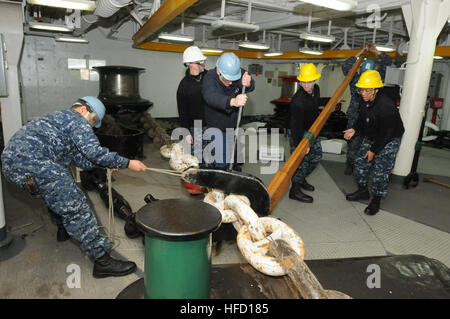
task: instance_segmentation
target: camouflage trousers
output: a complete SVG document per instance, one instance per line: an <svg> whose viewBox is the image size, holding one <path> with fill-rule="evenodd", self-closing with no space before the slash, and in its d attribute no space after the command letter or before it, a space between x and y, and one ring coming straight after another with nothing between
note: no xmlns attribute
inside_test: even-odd
<svg viewBox="0 0 450 319"><path fill-rule="evenodd" d="M100 235L97 220L94 211L92 210L84 193L75 182L68 168L47 160L34 161L18 164L10 159L3 159L3 172L5 177L12 183L21 188L26 175L34 177L39 187L40 195L49 209L61 217L62 222L68 234L78 242L82 250L86 252L94 260L99 258L106 252L111 249L112 245L108 239Z"/></svg>
<svg viewBox="0 0 450 319"><path fill-rule="evenodd" d="M291 180L294 183L298 183L302 184L305 182L305 178L310 175L317 166L322 158L322 149L321 144L319 140L315 140L313 144L310 148L309 154L306 154L293 176ZM291 154L297 146L294 143L290 129L287 133L290 144Z"/></svg>
<svg viewBox="0 0 450 319"><path fill-rule="evenodd" d="M347 141L347 149L346 160L348 164L354 165L360 149L362 138L360 135L354 135L351 139Z"/></svg>
<svg viewBox="0 0 450 319"><path fill-rule="evenodd" d="M364 156L373 144L375 143L366 138L363 138L359 151L358 156L355 161L353 172L358 186L363 187L367 187L369 180L370 169L373 168L373 173L371 189L373 195L384 197L387 195L390 173L394 166L397 153L399 149L401 140L400 138L395 138L385 145L385 146L380 152L376 154L371 162L367 162L367 160Z"/></svg>
<svg viewBox="0 0 450 319"><path fill-rule="evenodd" d="M347 142L347 153L346 157L347 159L347 163L354 165L355 160L358 155L362 139L362 137L358 135L354 135L353 138L348 141ZM346 114L347 114L347 118L348 120L347 125L347 129L352 128L353 128L354 124L356 121L358 116L358 112L359 104L357 103L350 103L349 107Z"/></svg>

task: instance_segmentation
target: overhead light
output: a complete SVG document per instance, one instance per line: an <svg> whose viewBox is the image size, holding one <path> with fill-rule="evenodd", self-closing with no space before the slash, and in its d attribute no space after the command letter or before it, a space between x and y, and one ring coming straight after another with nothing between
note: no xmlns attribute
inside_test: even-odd
<svg viewBox="0 0 450 319"><path fill-rule="evenodd" d="M268 50L269 48L270 47L262 43L253 42L245 41L239 43L239 47L247 48L249 49L264 50Z"/></svg>
<svg viewBox="0 0 450 319"><path fill-rule="evenodd" d="M408 53L409 47L409 42L400 42L397 47L397 50L396 50L399 55L406 55Z"/></svg>
<svg viewBox="0 0 450 319"><path fill-rule="evenodd" d="M302 47L304 48L299 49L299 52L306 54L315 55L323 55L323 51L319 50L311 49L307 47Z"/></svg>
<svg viewBox="0 0 450 319"><path fill-rule="evenodd" d="M340 11L349 11L353 9L358 6L358 1L356 0L332 0L334 1L326 0L300 0L300 1L309 3L315 5L324 7Z"/></svg>
<svg viewBox="0 0 450 319"><path fill-rule="evenodd" d="M389 44L383 45L375 44L375 45L377 49L378 50L384 52L392 52L396 51L396 48L392 45L387 45Z"/></svg>
<svg viewBox="0 0 450 319"><path fill-rule="evenodd" d="M434 56L434 59L439 60L444 58L441 56Z"/></svg>
<svg viewBox="0 0 450 319"><path fill-rule="evenodd" d="M65 8L79 10L94 11L96 7L95 1L79 0L27 0L27 2L31 4L38 5L54 7Z"/></svg>
<svg viewBox="0 0 450 319"><path fill-rule="evenodd" d="M273 52L268 52L264 53L264 56L270 57L279 56L283 55L284 53L280 51L271 51Z"/></svg>
<svg viewBox="0 0 450 319"><path fill-rule="evenodd" d="M71 32L74 30L74 26L57 25L45 23L30 23L29 26L30 28L35 29L51 31L70 32Z"/></svg>
<svg viewBox="0 0 450 319"><path fill-rule="evenodd" d="M201 51L205 53L221 53L224 51L221 49L213 48L203 47L199 49L201 50Z"/></svg>
<svg viewBox="0 0 450 319"><path fill-rule="evenodd" d="M384 52L392 52L396 51L396 45L395 47L392 41L393 37L393 32L394 18L392 15L390 26L388 42L385 44L376 44L376 33L377 29L375 27L373 36L372 43L374 43L377 49L378 50Z"/></svg>
<svg viewBox="0 0 450 319"><path fill-rule="evenodd" d="M259 25L252 24L248 23L237 22L220 19L219 19L217 20L216 20L211 23L211 27L215 29L220 28L230 29L237 30L244 30L254 32L258 31L260 29Z"/></svg>
<svg viewBox="0 0 450 319"><path fill-rule="evenodd" d="M55 40L59 42L65 42L82 43L88 43L89 41L83 38L79 37L56 37Z"/></svg>
<svg viewBox="0 0 450 319"><path fill-rule="evenodd" d="M330 35L325 35L305 32L300 34L300 38L307 40L319 42L323 42L328 43L335 41L335 37Z"/></svg>
<svg viewBox="0 0 450 319"><path fill-rule="evenodd" d="M270 47L269 52L264 53L264 56L269 57L271 57L280 56L284 54L281 50L281 37L282 35L280 33L278 40L278 50L274 50L271 48Z"/></svg>
<svg viewBox="0 0 450 319"><path fill-rule="evenodd" d="M184 34L184 11L181 15L181 34L177 34L161 33L158 36L159 39L167 40L171 41L184 42L193 42L195 38Z"/></svg>
<svg viewBox="0 0 450 319"><path fill-rule="evenodd" d="M174 34L162 33L157 37L160 39L172 41L185 42L193 42L194 40L194 38L190 36L179 34Z"/></svg>
<svg viewBox="0 0 450 319"><path fill-rule="evenodd" d="M202 43L200 47L200 50L204 53L212 53L219 54L223 52L223 50L219 48L217 48L208 47L206 43L206 27L204 24L202 27ZM220 40L219 38L217 42L218 46L219 47L220 47Z"/></svg>

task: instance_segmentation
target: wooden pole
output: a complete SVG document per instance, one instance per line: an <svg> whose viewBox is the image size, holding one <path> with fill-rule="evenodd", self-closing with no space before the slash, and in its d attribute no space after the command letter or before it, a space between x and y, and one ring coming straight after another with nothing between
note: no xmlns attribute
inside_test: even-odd
<svg viewBox="0 0 450 319"><path fill-rule="evenodd" d="M281 170L278 171L271 181L267 188L270 196L271 205L270 208L270 212L272 212L285 192L288 188L290 184L290 180L306 154L306 150L310 145L308 138L303 138ZM347 87L350 83L363 60L363 56L360 56L336 91L320 114L309 130L314 136L316 138L331 114L334 110L336 105L339 101Z"/></svg>

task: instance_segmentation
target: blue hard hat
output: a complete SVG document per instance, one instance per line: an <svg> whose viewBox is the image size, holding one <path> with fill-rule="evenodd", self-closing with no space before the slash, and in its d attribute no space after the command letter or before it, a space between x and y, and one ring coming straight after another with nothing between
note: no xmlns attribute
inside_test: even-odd
<svg viewBox="0 0 450 319"><path fill-rule="evenodd" d="M220 56L218 60L217 61L216 66L218 70L224 78L230 81L234 81L240 79L241 75L240 60L234 53L228 52Z"/></svg>
<svg viewBox="0 0 450 319"><path fill-rule="evenodd" d="M102 120L105 114L105 107L103 103L97 98L92 96L87 96L79 99L77 102L85 103L97 114L99 121L96 123L95 128L99 128L102 124Z"/></svg>
<svg viewBox="0 0 450 319"><path fill-rule="evenodd" d="M375 64L374 60L370 59L365 59L361 66L361 72L364 72L370 70L374 70L375 68Z"/></svg>

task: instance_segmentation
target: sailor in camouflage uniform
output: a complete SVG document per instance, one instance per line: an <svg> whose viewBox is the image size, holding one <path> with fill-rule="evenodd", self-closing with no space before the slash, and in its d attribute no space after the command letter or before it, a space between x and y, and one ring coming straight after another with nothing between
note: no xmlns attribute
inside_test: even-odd
<svg viewBox="0 0 450 319"><path fill-rule="evenodd" d="M380 63L378 70L382 79L384 78L387 66L392 64L391 58L386 54L377 50L374 44L369 44L361 50L358 54L345 60L342 66L342 70L345 76L349 73L354 64L357 60L359 56L368 52L372 52L378 56ZM347 110L347 129L352 128L358 116L361 98L355 85L358 81L360 77L360 74L356 73L350 84L351 101ZM347 142L347 159L345 172L346 176L352 174L353 165L358 153L359 147L362 140L359 135L355 135L352 139ZM375 69L375 62L371 59L366 59L362 64L360 68L362 73L366 71Z"/></svg>
<svg viewBox="0 0 450 319"><path fill-rule="evenodd" d="M360 199L370 199L368 188L370 169L373 168L372 188L371 186L373 198L364 212L369 215L374 215L379 211L381 198L387 196L387 192L390 174L395 162L396 155L400 146L401 138L404 132L403 124L398 109L392 100L387 96L379 92L379 88L384 87L379 74L376 70L370 70L363 73L356 85L362 97L359 115L354 127L344 131L344 138L348 140L356 134L360 134L362 139L357 158L355 159L353 172L358 186L358 190L346 196L347 200L352 201L356 201Z"/></svg>
<svg viewBox="0 0 450 319"><path fill-rule="evenodd" d="M292 153L304 137L304 135L309 129L319 115L319 106L324 105L329 101L329 98L321 98L319 86L315 83L321 76L314 64L309 63L302 66L297 78L300 82L300 86L291 101L289 109L289 123L288 136ZM313 203L313 197L303 193L301 189L313 192L315 188L306 181L306 177L308 177L318 165L322 157L322 150L320 140L315 140L310 147L307 152L292 178L292 186L289 194L289 198L307 203Z"/></svg>
<svg viewBox="0 0 450 319"><path fill-rule="evenodd" d="M146 167L142 162L125 158L101 146L91 127L99 128L106 109L101 101L94 97L88 96L80 99L70 109L62 110L48 114L29 122L13 135L1 155L3 175L12 183L30 192L33 196L42 198L49 209L54 215L58 216L68 234L78 242L82 250L87 252L94 261L93 277L121 276L134 272L137 265L133 262L116 260L109 255L111 244L108 239L100 235L99 228L94 212L90 206L84 193L76 184L69 170L69 165L74 165L85 170L101 167L106 168L128 168L133 171L145 171Z"/></svg>

